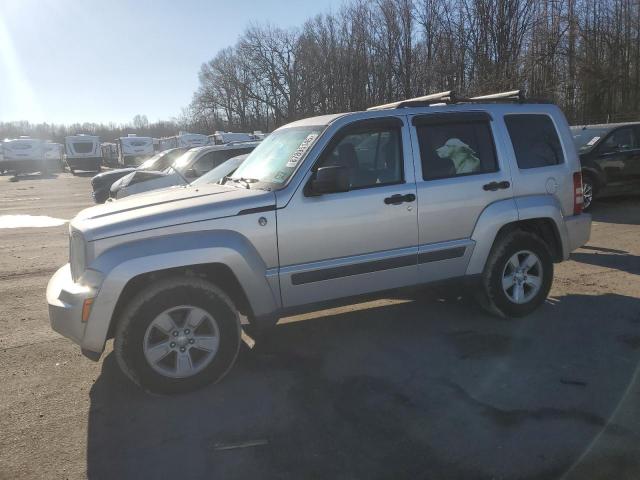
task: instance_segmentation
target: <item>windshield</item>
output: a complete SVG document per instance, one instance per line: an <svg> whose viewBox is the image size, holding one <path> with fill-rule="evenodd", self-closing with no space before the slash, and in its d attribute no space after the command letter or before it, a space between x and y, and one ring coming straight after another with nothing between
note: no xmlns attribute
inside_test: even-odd
<svg viewBox="0 0 640 480"><path fill-rule="evenodd" d="M594 148L597 143L611 130L607 128L594 128L585 127L581 128L572 128L571 131L574 143L579 152L580 153L589 151Z"/></svg>
<svg viewBox="0 0 640 480"><path fill-rule="evenodd" d="M286 182L294 171L299 161L321 132L324 126L306 126L287 128L276 131L270 135L255 149L232 175L231 179L252 179L258 182L274 184L277 189Z"/></svg>
<svg viewBox="0 0 640 480"><path fill-rule="evenodd" d="M142 163L138 168L138 169L145 170L150 170L154 169L154 167L157 161L165 155L162 152L151 157Z"/></svg>
<svg viewBox="0 0 640 480"><path fill-rule="evenodd" d="M183 173L187 170L189 166L198 155L201 150L197 148L186 151L181 155L173 162L171 166L166 168L164 171L166 173L170 173L174 168L181 173Z"/></svg>
<svg viewBox="0 0 640 480"><path fill-rule="evenodd" d="M223 179L224 177L229 175L238 168L238 167L249 155L243 155L241 156L232 158L219 165L191 183L191 184L197 186L212 183L216 183Z"/></svg>

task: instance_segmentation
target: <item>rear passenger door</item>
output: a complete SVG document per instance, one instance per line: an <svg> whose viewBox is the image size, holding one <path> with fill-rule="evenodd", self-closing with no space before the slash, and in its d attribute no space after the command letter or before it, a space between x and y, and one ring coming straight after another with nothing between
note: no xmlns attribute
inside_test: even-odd
<svg viewBox="0 0 640 480"><path fill-rule="evenodd" d="M418 262L420 282L426 282L464 275L474 244L471 238L477 219L485 208L492 203L512 197L512 191L509 165L499 160L503 155L497 156L491 115L484 112L466 112L462 113L440 113L412 116L412 140L417 183L419 242Z"/></svg>

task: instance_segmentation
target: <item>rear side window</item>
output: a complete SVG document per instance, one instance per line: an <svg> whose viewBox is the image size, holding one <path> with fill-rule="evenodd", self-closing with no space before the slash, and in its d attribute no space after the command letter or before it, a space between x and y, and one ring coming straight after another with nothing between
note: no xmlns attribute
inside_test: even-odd
<svg viewBox="0 0 640 480"><path fill-rule="evenodd" d="M527 169L543 167L561 164L564 160L561 144L553 122L549 116L540 114L514 114L505 115L504 119L514 150L518 167L522 169Z"/></svg>
<svg viewBox="0 0 640 480"><path fill-rule="evenodd" d="M497 166L493 141L488 121L476 120L455 122L417 124L416 128L420 150L423 176L423 180L431 180L492 172L497 171Z"/></svg>

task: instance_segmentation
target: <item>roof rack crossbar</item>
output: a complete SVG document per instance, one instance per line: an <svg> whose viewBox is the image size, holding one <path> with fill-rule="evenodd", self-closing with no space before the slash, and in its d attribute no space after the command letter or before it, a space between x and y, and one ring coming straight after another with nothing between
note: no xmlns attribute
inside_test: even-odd
<svg viewBox="0 0 640 480"><path fill-rule="evenodd" d="M465 97L457 95L454 91L447 91L399 101L371 107L366 110L371 111L397 109L407 107L415 107L454 104L467 103L495 103L506 102L529 103L553 103L549 100L541 99L526 98L522 90L513 90L509 91L470 97Z"/></svg>
<svg viewBox="0 0 640 480"><path fill-rule="evenodd" d="M497 93L478 96L472 97L466 100L471 101L481 101L490 100L497 101L501 100L510 101L519 101L521 102L525 100L524 95L521 90L515 90L511 91Z"/></svg>
<svg viewBox="0 0 640 480"><path fill-rule="evenodd" d="M368 108L367 111L384 110L389 109L402 108L400 107L416 104L424 104L426 105L436 103L450 102L453 103L456 96L454 91L446 91L413 98L389 103Z"/></svg>

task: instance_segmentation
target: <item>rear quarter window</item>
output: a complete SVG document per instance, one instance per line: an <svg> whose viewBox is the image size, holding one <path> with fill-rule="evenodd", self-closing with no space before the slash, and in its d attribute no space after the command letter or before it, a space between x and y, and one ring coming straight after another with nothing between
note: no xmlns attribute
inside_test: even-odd
<svg viewBox="0 0 640 480"><path fill-rule="evenodd" d="M548 115L540 114L512 114L503 116L512 144L519 169L529 169L557 165L565 162L561 144L553 121Z"/></svg>

